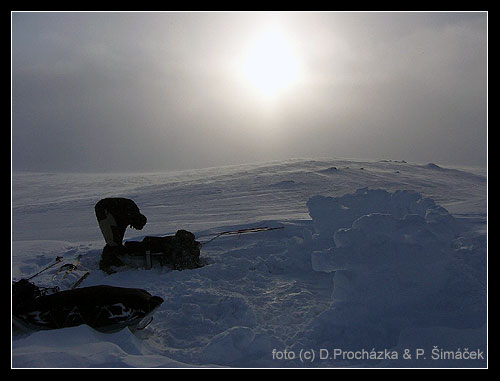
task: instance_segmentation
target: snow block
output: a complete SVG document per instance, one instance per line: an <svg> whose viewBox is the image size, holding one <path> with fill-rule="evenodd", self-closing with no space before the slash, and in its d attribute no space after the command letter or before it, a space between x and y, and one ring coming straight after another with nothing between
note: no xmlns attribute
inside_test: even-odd
<svg viewBox="0 0 500 381"><path fill-rule="evenodd" d="M433 209L437 207L435 203L432 199L422 197L419 193L412 191L397 191L391 194L385 190L362 188L357 190L352 194L348 194L338 197L327 197L319 195L311 197L307 202L309 213L314 222L315 230L322 235L333 235L339 228L349 228L355 220L365 215L376 213L383 214L389 214L396 218L402 218L409 214L415 214L424 217L429 209Z"/></svg>
<svg viewBox="0 0 500 381"><path fill-rule="evenodd" d="M326 333L333 335L332 342L345 339L336 335L347 335L340 327L345 326L351 330L370 325L378 319L381 323L381 329L398 332L404 325L432 326L437 325L465 328L474 328L484 323L485 301L480 276L471 276L477 270L456 259L469 251L464 243L457 241L457 229L454 217L433 201L414 192L400 191L390 193L384 190L371 190L364 187L353 194L336 197L315 196L308 201L309 212L320 237L333 235L333 245L312 251L311 260L313 270L323 272L334 272L334 287L332 295L332 307L310 325L315 335ZM325 327L329 320L335 327ZM353 326L353 315L359 321ZM351 331L349 341L354 337Z"/></svg>

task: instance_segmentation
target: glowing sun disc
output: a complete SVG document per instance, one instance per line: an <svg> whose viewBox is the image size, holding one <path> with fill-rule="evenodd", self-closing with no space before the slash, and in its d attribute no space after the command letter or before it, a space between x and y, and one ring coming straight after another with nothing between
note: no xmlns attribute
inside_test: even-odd
<svg viewBox="0 0 500 381"><path fill-rule="evenodd" d="M251 47L242 65L242 72L245 79L265 96L272 97L283 90L292 86L297 79L298 75L298 63L297 58L286 38L278 28L269 29L261 34Z"/></svg>

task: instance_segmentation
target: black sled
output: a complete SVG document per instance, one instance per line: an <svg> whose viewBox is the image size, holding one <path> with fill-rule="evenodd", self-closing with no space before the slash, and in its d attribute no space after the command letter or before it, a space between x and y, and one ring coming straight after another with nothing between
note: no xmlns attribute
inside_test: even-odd
<svg viewBox="0 0 500 381"><path fill-rule="evenodd" d="M153 296L145 290L136 288L125 288L101 285L56 292L49 294L45 290L23 279L13 283L12 301L13 323L16 328L22 331L57 329L76 326L85 324L101 332L116 332L128 326L131 330L143 329L151 322L153 312L164 302L161 297Z"/></svg>

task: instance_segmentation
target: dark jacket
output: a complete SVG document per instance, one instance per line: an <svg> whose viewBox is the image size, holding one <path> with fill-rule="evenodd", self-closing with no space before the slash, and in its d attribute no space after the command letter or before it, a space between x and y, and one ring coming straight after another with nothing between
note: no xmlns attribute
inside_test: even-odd
<svg viewBox="0 0 500 381"><path fill-rule="evenodd" d="M147 218L141 214L139 209L133 200L122 198L106 198L99 201L95 206L95 213L98 221L105 220L110 213L116 222L117 226L113 232L116 236L114 241L121 244L126 229L129 225L136 229L141 230L147 222Z"/></svg>

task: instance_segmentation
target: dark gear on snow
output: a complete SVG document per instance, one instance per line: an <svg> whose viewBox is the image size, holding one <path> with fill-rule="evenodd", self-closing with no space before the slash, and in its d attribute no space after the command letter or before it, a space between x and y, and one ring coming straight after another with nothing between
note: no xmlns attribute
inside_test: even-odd
<svg viewBox="0 0 500 381"><path fill-rule="evenodd" d="M24 278L12 284L12 305L13 323L16 328L24 331L65 328L86 324L95 329L104 332L115 332L127 326L133 329L141 329L149 323L153 313L164 301L161 297L152 295L144 289L116 287L101 285L62 291L38 287Z"/></svg>
<svg viewBox="0 0 500 381"><path fill-rule="evenodd" d="M196 241L193 233L185 230L178 230L174 236L156 237L150 236L146 236L141 243L132 241L125 242L124 247L127 252L132 255L151 256L153 260L158 262L163 266L167 266L175 270L192 269L198 268L202 266L200 259L200 243Z"/></svg>

